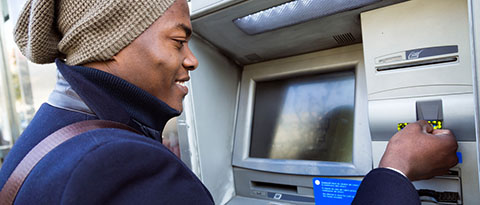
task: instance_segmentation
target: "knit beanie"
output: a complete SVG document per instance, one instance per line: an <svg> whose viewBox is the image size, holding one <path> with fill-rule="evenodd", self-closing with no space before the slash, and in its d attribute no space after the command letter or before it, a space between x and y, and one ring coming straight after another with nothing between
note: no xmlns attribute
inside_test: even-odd
<svg viewBox="0 0 480 205"><path fill-rule="evenodd" d="M92 62L109 60L121 50L128 45L159 18L172 4L175 0L28 0L21 13L14 30L14 38L21 52L32 62L41 64L52 63L57 58L65 59L68 65L79 65Z"/></svg>

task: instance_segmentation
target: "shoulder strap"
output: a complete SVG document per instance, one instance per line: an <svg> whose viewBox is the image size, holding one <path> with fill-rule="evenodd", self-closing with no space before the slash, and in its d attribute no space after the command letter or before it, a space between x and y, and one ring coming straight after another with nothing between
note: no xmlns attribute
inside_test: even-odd
<svg viewBox="0 0 480 205"><path fill-rule="evenodd" d="M91 130L103 128L114 128L121 129L137 133L139 132L128 126L117 122L102 120L88 120L75 123L64 127L56 131L44 139L31 150L27 154L16 167L10 176L0 192L0 204L3 205L12 204L17 194L25 179L38 162L47 154L52 150L64 142L76 136Z"/></svg>

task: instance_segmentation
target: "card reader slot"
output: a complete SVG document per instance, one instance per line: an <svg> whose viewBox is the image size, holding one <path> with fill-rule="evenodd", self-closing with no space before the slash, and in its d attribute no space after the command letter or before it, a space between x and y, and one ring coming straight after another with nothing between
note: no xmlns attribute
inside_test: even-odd
<svg viewBox="0 0 480 205"><path fill-rule="evenodd" d="M446 63L459 61L458 60L458 56L448 56L450 57L445 57L441 58L431 59L419 61L408 62L397 64L381 66L376 67L377 71L383 71L395 69L399 69L412 67L429 65Z"/></svg>

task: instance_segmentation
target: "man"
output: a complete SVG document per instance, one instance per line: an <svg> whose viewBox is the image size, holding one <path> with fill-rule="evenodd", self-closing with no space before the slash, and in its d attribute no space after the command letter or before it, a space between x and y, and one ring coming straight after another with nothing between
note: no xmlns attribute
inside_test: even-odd
<svg viewBox="0 0 480 205"><path fill-rule="evenodd" d="M190 79L188 73L198 67L198 62L187 45L192 32L186 0L146 0L142 1L124 0L111 1L85 0L81 1L67 0L29 0L20 18L15 31L16 41L23 53L32 61L38 63L48 63L55 60L60 73L57 85L48 102L42 106L30 124L10 152L0 172L0 186L4 186L5 182L19 162L38 142L57 130L75 122L94 119L110 120L130 126L142 134L138 134L118 129L97 129L79 135L67 141L47 154L35 167L26 179L14 202L19 204L213 204L213 200L206 188L184 164L161 144L161 133L166 122L171 118L179 115L182 109L182 100L189 90L182 84ZM419 122L417 130L413 124L391 139L399 139L389 146L382 165L391 168L379 173L397 172L390 169L397 169L413 179L431 177L433 172L423 169L415 170L416 165L414 161L419 160L416 151L403 163L396 163L410 145L407 139L440 133L427 134L430 130L425 122ZM422 143L430 149L422 148L429 153L439 151L431 143L444 140L436 137ZM362 186L358 199L376 192L370 189L362 193ZM376 181L376 175L366 176L365 184ZM411 185L407 178L398 174L405 184ZM400 193L411 194L407 188ZM442 133L448 138L454 138L447 133ZM445 166L435 165L443 171Z"/></svg>
<svg viewBox="0 0 480 205"><path fill-rule="evenodd" d="M43 105L10 152L0 172L0 186L4 186L5 182L21 159L40 141L58 129L76 122L94 119L110 120L127 125L143 134L139 134L119 129L97 129L72 138L51 151L38 163L26 179L15 199L15 204L214 204L211 195L201 182L177 157L161 144L161 134L166 122L173 117L179 115L182 109L182 100L189 90L182 84L189 79L188 71L194 70L199 64L187 45L192 33L188 7L186 0L105 1L89 0L76 1L72 0L38 0L28 2L18 22L15 33L16 41L23 53L32 61L38 63L47 63L55 60L60 74L57 85L47 103Z"/></svg>

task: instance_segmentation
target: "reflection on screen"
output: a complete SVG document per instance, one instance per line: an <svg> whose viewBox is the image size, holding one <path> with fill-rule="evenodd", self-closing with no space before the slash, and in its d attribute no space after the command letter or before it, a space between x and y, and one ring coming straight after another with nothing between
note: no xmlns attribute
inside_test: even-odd
<svg viewBox="0 0 480 205"><path fill-rule="evenodd" d="M353 142L353 125L355 80L353 71L304 76L256 83L253 120L250 151L250 157L260 158L306 160L345 162L352 162Z"/></svg>

